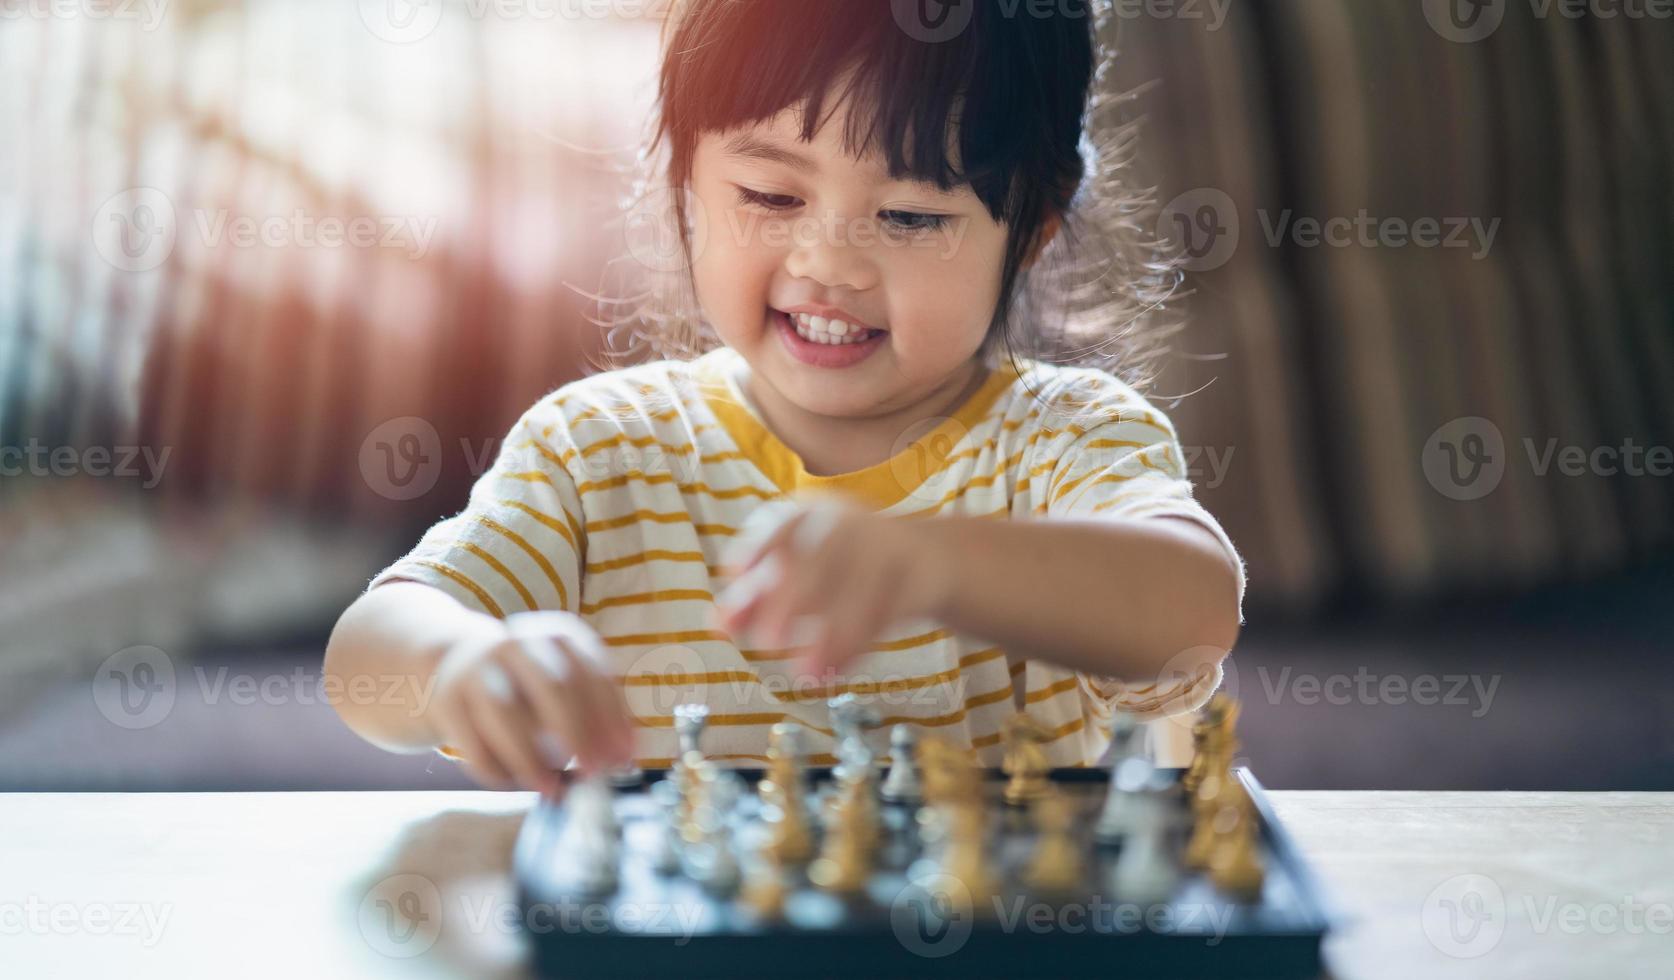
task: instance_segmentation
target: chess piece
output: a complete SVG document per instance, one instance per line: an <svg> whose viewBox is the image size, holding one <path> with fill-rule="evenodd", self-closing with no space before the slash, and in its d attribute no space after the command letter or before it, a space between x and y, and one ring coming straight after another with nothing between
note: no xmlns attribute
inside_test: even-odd
<svg viewBox="0 0 1674 980"><path fill-rule="evenodd" d="M1173 801L1163 790L1147 788L1133 794L1134 821L1120 854L1111 867L1110 888L1118 901L1149 905L1168 901L1180 884L1182 872L1174 853L1173 838Z"/></svg>
<svg viewBox="0 0 1674 980"><path fill-rule="evenodd" d="M1021 805L1043 796L1051 787L1047 776L1050 766L1041 743L1047 734L1030 715L1019 713L1008 719L1005 725L1006 748L1003 763L1004 772L1011 777L1003 793L1004 801L1011 805Z"/></svg>
<svg viewBox="0 0 1674 980"><path fill-rule="evenodd" d="M621 788L628 789L640 787L644 780L644 770L636 764L630 763L611 770L609 774L612 785Z"/></svg>
<svg viewBox="0 0 1674 980"><path fill-rule="evenodd" d="M1094 837L1101 844L1118 845L1133 828L1135 811L1131 804L1134 793L1150 784L1156 772L1151 757L1139 746L1144 732L1132 714L1118 711L1113 719L1111 772L1106 799L1095 824Z"/></svg>
<svg viewBox="0 0 1674 980"><path fill-rule="evenodd" d="M921 739L918 744L917 759L923 785L923 796L928 803L937 804L975 800L980 793L980 774L971 755L953 747L944 739L932 736Z"/></svg>
<svg viewBox="0 0 1674 980"><path fill-rule="evenodd" d="M687 703L676 706L674 710L674 725L680 749L679 758L683 760L691 753L701 753L701 736L707 724L709 712L707 706L699 703Z"/></svg>
<svg viewBox="0 0 1674 980"><path fill-rule="evenodd" d="M811 856L813 844L809 817L804 799L804 784L800 743L800 728L782 721L773 727L770 737L768 772L757 787L762 800L762 817L770 829L765 849L771 859L780 864L799 864Z"/></svg>
<svg viewBox="0 0 1674 980"><path fill-rule="evenodd" d="M732 771L719 771L711 767L703 773L701 798L693 809L690 827L681 835L687 846L683 848L684 865L689 876L713 893L727 895L737 888L740 878L740 868L733 844L731 821L733 811L744 790L742 778Z"/></svg>
<svg viewBox="0 0 1674 980"><path fill-rule="evenodd" d="M851 893L863 887L870 871L872 850L876 840L875 817L868 812L872 797L867 780L853 778L838 795L832 826L828 831L819 856L809 865L808 879L822 889L839 893Z"/></svg>
<svg viewBox="0 0 1674 980"><path fill-rule="evenodd" d="M1034 804L1031 811L1037 831L1037 842L1024 878L1026 884L1037 893L1052 895L1072 893L1081 882L1081 852L1073 833L1075 814L1069 802L1062 794L1054 792L1040 798Z"/></svg>
<svg viewBox="0 0 1674 980"><path fill-rule="evenodd" d="M865 741L865 730L880 723L877 713L860 702L858 696L851 691L828 700L828 709L838 742L837 753L839 762L832 775L841 782L872 776L874 754Z"/></svg>
<svg viewBox="0 0 1674 980"><path fill-rule="evenodd" d="M1195 794L1205 778L1216 770L1226 768L1237 751L1233 734L1239 710L1237 702L1223 692L1213 696L1193 726L1194 755L1181 781L1188 794Z"/></svg>
<svg viewBox="0 0 1674 980"><path fill-rule="evenodd" d="M782 915L787 889L784 879L783 868L765 852L746 879L741 898L744 903L761 920L774 920Z"/></svg>
<svg viewBox="0 0 1674 980"><path fill-rule="evenodd" d="M923 789L914 757L916 749L917 739L913 729L905 724L896 724L891 733L891 767L880 789L882 797L893 802L916 803L923 799Z"/></svg>
<svg viewBox="0 0 1674 980"><path fill-rule="evenodd" d="M658 874L671 875L678 873L682 866L680 808L680 793L672 779L665 778L652 785L650 792L652 798L663 814L663 820L659 830L657 848L653 856L653 867Z"/></svg>
<svg viewBox="0 0 1674 980"><path fill-rule="evenodd" d="M592 776L573 786L567 794L568 826L575 862L577 886L582 893L595 896L609 894L617 888L620 853L619 843L620 827L615 815L613 792L605 776Z"/></svg>
<svg viewBox="0 0 1674 980"><path fill-rule="evenodd" d="M1264 881L1264 870L1257 851L1257 832L1254 805L1246 789L1235 781L1231 781L1225 794L1227 798L1215 816L1216 834L1207 862L1211 880L1221 891L1245 900L1258 900L1261 894Z"/></svg>
<svg viewBox="0 0 1674 980"><path fill-rule="evenodd" d="M945 807L946 842L941 846L940 871L963 885L973 904L973 911L979 912L987 906L987 900L994 894L995 882L989 870L985 812L979 802L961 801Z"/></svg>

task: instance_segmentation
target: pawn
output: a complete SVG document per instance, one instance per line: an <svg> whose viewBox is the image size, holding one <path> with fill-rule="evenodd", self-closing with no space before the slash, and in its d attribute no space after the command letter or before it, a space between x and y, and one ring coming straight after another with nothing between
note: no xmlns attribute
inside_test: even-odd
<svg viewBox="0 0 1674 980"><path fill-rule="evenodd" d="M1075 891L1081 880L1080 851L1073 833L1075 814L1068 801L1061 794L1053 793L1039 799L1031 810L1038 833L1037 843L1024 877L1025 883L1038 894L1065 894Z"/></svg>
<svg viewBox="0 0 1674 980"><path fill-rule="evenodd" d="M1111 870L1110 887L1118 901L1148 906L1169 900L1179 885L1183 875L1173 847L1172 806L1168 795L1158 790L1146 789L1134 794L1133 804L1136 810L1133 828Z"/></svg>
<svg viewBox="0 0 1674 980"><path fill-rule="evenodd" d="M918 739L912 728L905 724L897 724L891 731L891 767L880 789L880 795L886 800L902 803L917 803L923 799L923 788L914 757Z"/></svg>

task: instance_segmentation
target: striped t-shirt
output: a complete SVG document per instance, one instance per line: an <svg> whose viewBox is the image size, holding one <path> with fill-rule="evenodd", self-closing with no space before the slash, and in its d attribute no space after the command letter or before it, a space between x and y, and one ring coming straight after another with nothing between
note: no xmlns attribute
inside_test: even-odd
<svg viewBox="0 0 1674 980"><path fill-rule="evenodd" d="M678 752L672 709L683 701L707 704L706 755L745 767L764 761L770 726L787 719L804 725L813 764L831 764L834 744L826 699L853 690L881 717L874 748L886 758L889 727L904 722L975 750L982 765L999 765L1006 718L1026 711L1046 730L1048 760L1059 766L1090 765L1109 743L1106 724L1115 705L1153 719L1197 709L1220 683L1220 671L1154 684L1129 684L1023 657L929 621L899 622L823 688L787 671L795 650L743 647L710 624L714 598L731 580L720 569L729 542L757 506L804 492L840 492L885 515L908 519L955 515L1017 520L1184 517L1211 529L1237 565L1239 602L1243 595L1242 564L1220 525L1194 500L1175 432L1169 420L1129 386L1101 371L1028 360L999 362L961 406L906 433L889 459L847 474L816 476L767 428L739 385L742 358L724 346L690 361L664 360L592 375L564 385L524 413L501 446L494 466L475 483L463 511L434 525L411 552L374 577L370 587L395 579L421 581L497 618L525 610L566 610L579 615L600 635L638 724L638 764L665 768Z"/></svg>

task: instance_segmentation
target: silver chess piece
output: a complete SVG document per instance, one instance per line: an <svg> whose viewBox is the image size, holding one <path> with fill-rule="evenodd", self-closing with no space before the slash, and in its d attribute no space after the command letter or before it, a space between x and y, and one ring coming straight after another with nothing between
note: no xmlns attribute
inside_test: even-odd
<svg viewBox="0 0 1674 980"><path fill-rule="evenodd" d="M657 847L653 857L654 871L664 875L674 875L680 871L682 864L682 844L681 829L678 822L679 790L672 780L665 778L651 785L650 795L663 814Z"/></svg>
<svg viewBox="0 0 1674 980"><path fill-rule="evenodd" d="M840 783L873 776L874 754L865 741L865 731L879 723L880 719L874 710L866 706L851 692L830 699L827 706L838 741L837 754L839 762L832 773Z"/></svg>
<svg viewBox="0 0 1674 980"><path fill-rule="evenodd" d="M582 892L589 895L605 895L615 891L618 883L618 869L620 858L620 826L615 813L614 793L605 776L591 776L574 785L566 796L573 853L576 855L577 885Z"/></svg>
<svg viewBox="0 0 1674 980"><path fill-rule="evenodd" d="M701 737L707 725L709 710L706 705L699 703L687 703L676 706L673 713L675 730L678 738L681 760L689 753L701 753Z"/></svg>
<svg viewBox="0 0 1674 980"><path fill-rule="evenodd" d="M1143 745L1145 731L1132 713L1118 711L1112 721L1112 736L1110 752L1110 775L1107 794L1094 828L1094 839L1103 844L1119 844L1133 831L1135 822L1143 816L1134 806L1135 794L1152 785L1156 766Z"/></svg>
<svg viewBox="0 0 1674 980"><path fill-rule="evenodd" d="M741 880L739 859L735 849L732 828L733 811L745 792L744 780L735 771L717 771L710 782L703 802L694 814L694 819L701 832L701 845L688 855L689 872L707 890L720 895L729 895L737 889Z"/></svg>
<svg viewBox="0 0 1674 980"><path fill-rule="evenodd" d="M610 770L609 777L612 785L619 788L630 789L639 787L644 781L644 770L636 764L631 762L625 765Z"/></svg>
<svg viewBox="0 0 1674 980"><path fill-rule="evenodd" d="M1122 850L1110 868L1109 885L1117 901L1147 906L1168 901L1180 885L1183 875L1174 833L1176 800L1172 794L1160 788L1145 788L1131 793L1132 820Z"/></svg>
<svg viewBox="0 0 1674 980"><path fill-rule="evenodd" d="M895 725L891 732L891 766L880 790L881 796L887 800L903 803L918 803L923 797L921 778L914 757L918 738L910 726L904 723Z"/></svg>

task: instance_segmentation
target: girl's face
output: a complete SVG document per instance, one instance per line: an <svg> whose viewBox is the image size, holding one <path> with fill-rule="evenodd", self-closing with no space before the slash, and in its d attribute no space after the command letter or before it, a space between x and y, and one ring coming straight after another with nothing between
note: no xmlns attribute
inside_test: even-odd
<svg viewBox="0 0 1674 980"><path fill-rule="evenodd" d="M810 144L798 140L799 107L794 106L768 121L746 129L704 135L695 150L691 188L704 239L694 238L694 278L699 302L718 335L748 362L758 393L822 416L858 418L899 413L974 375L978 351L997 304L1007 232L987 211L968 184L944 193L931 184L892 182L880 160L856 161L841 149L842 106L832 113ZM883 331L857 347L816 346L795 336L785 312L807 305L843 310L842 320Z"/></svg>

